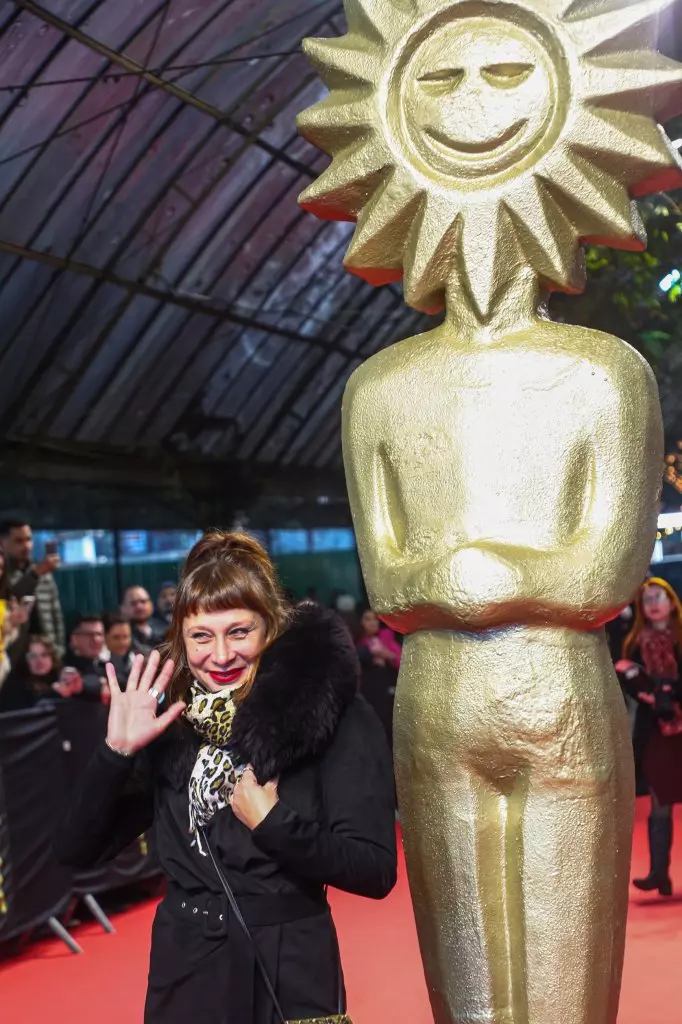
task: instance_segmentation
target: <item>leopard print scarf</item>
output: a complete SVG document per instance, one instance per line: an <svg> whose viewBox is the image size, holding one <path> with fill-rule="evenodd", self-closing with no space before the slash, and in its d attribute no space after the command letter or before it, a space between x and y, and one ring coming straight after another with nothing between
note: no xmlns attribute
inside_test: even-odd
<svg viewBox="0 0 682 1024"><path fill-rule="evenodd" d="M206 825L217 811L229 805L229 799L239 778L247 766L237 764L227 749L236 708L230 693L208 693L196 680L189 691L188 702L184 715L196 732L206 741L201 744L189 784L189 818L190 832L193 836L192 846L196 845L200 853L205 856L201 842L199 829Z"/></svg>

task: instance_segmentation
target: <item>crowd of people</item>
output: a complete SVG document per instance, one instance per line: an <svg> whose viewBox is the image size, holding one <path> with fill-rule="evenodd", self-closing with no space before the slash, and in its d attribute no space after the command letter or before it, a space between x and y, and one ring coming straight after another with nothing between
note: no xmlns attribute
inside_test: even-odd
<svg viewBox="0 0 682 1024"><path fill-rule="evenodd" d="M136 652L146 656L164 642L171 625L177 585L174 581L163 582L154 601L143 585L127 586L117 609L81 613L66 633L57 584L60 557L55 549L48 549L40 562L33 559L33 534L30 524L19 519L0 521L0 711L20 710L45 700L73 699L109 703L109 688L106 681L106 664L112 663L120 680L126 681ZM337 589L328 604L343 619L352 636L361 664L363 694L378 714L390 741L392 733L393 704L402 649L396 635L383 625L372 610L359 608L355 596ZM315 588L310 588L303 597L312 603L321 604Z"/></svg>
<svg viewBox="0 0 682 1024"><path fill-rule="evenodd" d="M40 561L33 560L33 538L30 524L17 519L0 522L0 712L28 708L40 702L71 699L107 703L111 700L106 666L110 663L124 686L137 653L147 656L167 639L178 585L173 581L163 582L154 602L144 586L127 586L117 609L79 615L66 635L55 574L61 565L58 553L49 547ZM649 793L652 803L649 825L651 868L649 875L633 882L638 888L671 894L670 864L673 835L673 805L682 801L682 603L666 580L650 578L643 584L633 604L607 627L612 656L630 715L640 794ZM391 742L394 699L402 650L399 638L368 608L360 609L354 595L335 590L329 602L352 636L360 662L362 693L376 711ZM320 604L316 590L310 589L304 597L309 603Z"/></svg>
<svg viewBox="0 0 682 1024"><path fill-rule="evenodd" d="M77 617L67 637L55 574L61 565L58 553L48 548L42 561L33 560L33 536L30 524L20 520L5 520L0 523L0 711L12 711L27 708L45 700L75 699L107 703L111 696L106 680L106 664L112 662L120 679L127 680L135 653L147 655L165 641L170 626L177 585L171 581L161 584L155 604L145 588L137 585L126 587L118 609L84 613Z"/></svg>

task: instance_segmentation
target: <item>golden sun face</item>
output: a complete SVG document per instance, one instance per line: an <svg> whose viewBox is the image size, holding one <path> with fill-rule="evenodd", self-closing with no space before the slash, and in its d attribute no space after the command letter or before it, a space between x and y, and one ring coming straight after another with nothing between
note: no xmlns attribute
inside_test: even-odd
<svg viewBox="0 0 682 1024"><path fill-rule="evenodd" d="M574 0L402 0L344 0L350 32L339 39L307 40L306 51L329 87L331 95L299 117L300 132L333 157L332 164L301 197L301 205L322 218L356 220L358 225L345 262L348 269L376 285L404 278L405 299L416 308L431 312L455 292L466 295L483 318L496 300L495 291L523 267L530 267L546 290L578 291L585 283L579 245L589 240L622 248L644 248L644 230L630 197L682 184L682 164L656 122L682 109L682 66L655 52L658 15L675 0Z"/></svg>
<svg viewBox="0 0 682 1024"><path fill-rule="evenodd" d="M508 35L501 35L496 18L467 18L448 23L428 37L405 62L397 102L393 107L396 135L402 134L406 153L411 151L416 164L421 160L424 170L449 180L468 179L470 188L482 179L520 164L546 140L559 108L558 77L552 56L532 34L511 23Z"/></svg>

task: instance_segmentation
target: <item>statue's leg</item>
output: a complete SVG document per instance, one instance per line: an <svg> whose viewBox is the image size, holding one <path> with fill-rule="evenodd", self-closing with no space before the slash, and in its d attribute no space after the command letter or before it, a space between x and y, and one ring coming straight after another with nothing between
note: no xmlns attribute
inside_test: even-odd
<svg viewBox="0 0 682 1024"><path fill-rule="evenodd" d="M632 761L626 714L604 641L599 635L515 631L482 639L446 633L417 634L406 641L396 703L395 734L396 771L408 870L423 960L436 1024L615 1024L622 962L634 793Z"/></svg>
<svg viewBox="0 0 682 1024"><path fill-rule="evenodd" d="M524 808L522 791L509 786L516 776L495 770L499 765L499 746L495 734L495 707L486 705L486 696L450 683L452 638L442 636L410 638L406 646L396 704L394 740L400 809L409 877L425 973L436 1024L527 1024L523 942L521 832Z"/></svg>
<svg viewBox="0 0 682 1024"><path fill-rule="evenodd" d="M436 1024L527 1024L524 975L519 813L522 805L509 800L485 779L467 771L449 772L448 793L441 787L439 779L432 777L433 792L439 794L435 806L419 797L413 786L398 784L406 856L425 971Z"/></svg>
<svg viewBox="0 0 682 1024"><path fill-rule="evenodd" d="M634 790L632 760L622 702L614 681L613 691L618 703L590 701L591 723L585 729L583 741L572 731L565 746L565 760L554 772L541 762L530 774L523 829L523 879L528 985L529 1024L616 1024L625 938Z"/></svg>

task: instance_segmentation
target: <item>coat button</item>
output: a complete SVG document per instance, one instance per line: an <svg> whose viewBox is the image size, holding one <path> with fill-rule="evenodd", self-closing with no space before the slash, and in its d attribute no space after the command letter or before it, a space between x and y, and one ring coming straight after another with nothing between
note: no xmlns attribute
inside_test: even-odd
<svg viewBox="0 0 682 1024"><path fill-rule="evenodd" d="M193 914L197 914L198 912L198 908L196 907L192 910Z"/></svg>
<svg viewBox="0 0 682 1024"><path fill-rule="evenodd" d="M186 907L186 902L182 902L181 907L183 909L187 908Z"/></svg>

